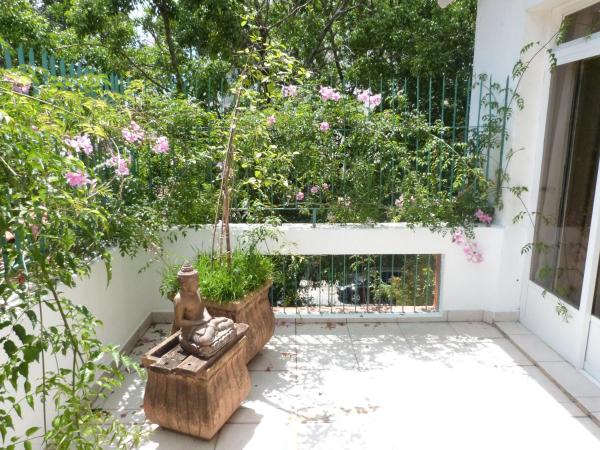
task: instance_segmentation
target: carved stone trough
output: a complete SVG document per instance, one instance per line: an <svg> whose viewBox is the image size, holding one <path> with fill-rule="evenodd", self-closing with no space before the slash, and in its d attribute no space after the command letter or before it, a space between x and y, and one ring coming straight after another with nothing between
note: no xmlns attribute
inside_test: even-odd
<svg viewBox="0 0 600 450"><path fill-rule="evenodd" d="M180 332L171 335L143 356L142 365L147 369L148 377L144 398L144 408L146 416L149 420L165 428L204 439L211 440L219 430L239 407L250 391L251 385L250 376L246 365L248 324L236 323L234 328L238 336L216 355L207 360L201 359L183 350L179 343Z"/></svg>

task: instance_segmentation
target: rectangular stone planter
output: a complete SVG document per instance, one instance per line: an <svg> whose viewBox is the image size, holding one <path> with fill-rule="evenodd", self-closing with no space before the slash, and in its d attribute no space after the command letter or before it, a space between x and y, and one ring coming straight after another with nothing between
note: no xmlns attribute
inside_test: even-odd
<svg viewBox="0 0 600 450"><path fill-rule="evenodd" d="M223 304L211 302L210 299L202 299L209 312L213 317L222 316L231 318L235 323L244 323L249 325L249 329L246 335L248 340L246 361L250 362L271 338L273 335L275 327L275 320L268 296L273 281L269 280L265 284L255 291L248 294L240 300Z"/></svg>
<svg viewBox="0 0 600 450"><path fill-rule="evenodd" d="M207 360L203 360L189 354L181 349L179 342L180 332L173 334L143 356L142 365L147 369L148 377L144 398L144 411L149 420L165 428L204 439L211 440L219 430L239 407L250 391L251 382L246 363L246 348L248 340L244 335L248 329L248 325L237 323L235 327L237 334L237 339L230 343L222 352Z"/></svg>

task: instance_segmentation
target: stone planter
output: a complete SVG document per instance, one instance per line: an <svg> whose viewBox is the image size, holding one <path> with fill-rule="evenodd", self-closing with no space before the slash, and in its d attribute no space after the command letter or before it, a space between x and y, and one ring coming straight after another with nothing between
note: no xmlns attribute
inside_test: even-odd
<svg viewBox="0 0 600 450"><path fill-rule="evenodd" d="M207 360L200 359L182 350L179 341L180 332L171 335L142 357L142 366L146 368L148 375L144 398L144 409L147 419L165 428L204 439L210 440L239 407L250 391L251 382L246 363L247 325L238 323L235 327L238 338L225 347L223 351Z"/></svg>
<svg viewBox="0 0 600 450"><path fill-rule="evenodd" d="M211 302L210 299L202 299L209 312L213 317L222 316L230 318L237 323L244 323L249 325L249 329L246 335L248 342L246 347L247 355L246 361L250 362L269 340L273 335L275 327L275 320L268 296L273 281L269 280L265 284L255 291L248 294L238 301L221 304Z"/></svg>

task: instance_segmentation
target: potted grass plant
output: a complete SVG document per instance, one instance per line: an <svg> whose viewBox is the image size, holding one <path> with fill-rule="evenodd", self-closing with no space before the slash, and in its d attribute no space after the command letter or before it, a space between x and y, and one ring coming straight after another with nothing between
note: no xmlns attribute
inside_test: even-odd
<svg viewBox="0 0 600 450"><path fill-rule="evenodd" d="M248 342L247 351L247 361L251 360L273 336L275 321L269 298L269 292L272 284L273 266L272 259L267 255L262 255L254 249L247 249L234 250L231 255L231 269L227 260L207 253L199 253L193 263L194 267L198 270L200 281L199 287L203 302L211 315L228 317L237 322L245 323L250 325L247 335ZM180 263L168 268L165 272L161 288L161 293L172 300L178 289L177 272Z"/></svg>

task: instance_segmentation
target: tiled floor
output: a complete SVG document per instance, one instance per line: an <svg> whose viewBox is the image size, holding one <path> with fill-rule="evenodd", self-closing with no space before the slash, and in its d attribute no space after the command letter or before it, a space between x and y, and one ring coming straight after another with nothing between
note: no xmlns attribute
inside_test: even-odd
<svg viewBox="0 0 600 450"><path fill-rule="evenodd" d="M121 417L124 422L141 424L149 433L141 449L190 449L235 450L240 449L309 450L476 449L576 448L580 450L600 448L600 429L526 356L494 327L483 323L340 323L298 324L278 323L275 337L251 364L252 390L247 400L212 441L206 442L161 429L145 421L142 406L144 383L137 375L129 375L124 386L108 397L103 407ZM573 376L549 349L541 348L530 338L524 337L520 342L547 359L548 368L569 382ZM169 331L169 325L153 325L133 352L138 357ZM578 393L594 408L600 408L600 398L591 395L586 384ZM529 335L517 323L503 329L511 337Z"/></svg>

